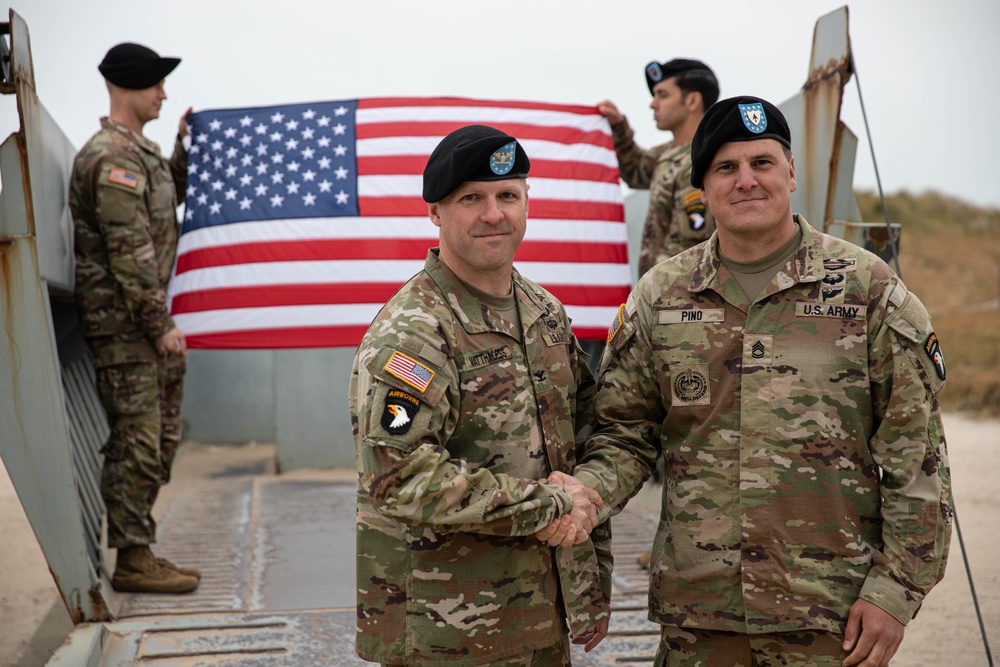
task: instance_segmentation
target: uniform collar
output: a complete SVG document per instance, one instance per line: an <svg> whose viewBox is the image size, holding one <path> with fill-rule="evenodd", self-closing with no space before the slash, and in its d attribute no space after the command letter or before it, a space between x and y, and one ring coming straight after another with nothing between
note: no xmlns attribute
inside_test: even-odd
<svg viewBox="0 0 1000 667"><path fill-rule="evenodd" d="M683 144L676 144L672 141L670 141L663 155L675 158L691 154L692 142L690 141Z"/></svg>
<svg viewBox="0 0 1000 667"><path fill-rule="evenodd" d="M795 213L793 217L802 229L802 240L792 259L791 281L786 287L802 282L814 282L822 279L826 273L823 264L822 235L810 226L804 217ZM721 260L718 249L718 232L715 231L707 244L702 245L700 259L691 274L690 292L701 292L713 286L717 282Z"/></svg>
<svg viewBox="0 0 1000 667"><path fill-rule="evenodd" d="M484 318L481 305L451 270L440 260L438 247L428 249L425 265L425 270L445 296L448 304L457 315L465 330L470 334L487 332L504 333L501 329L488 323ZM522 329L525 333L532 324L548 311L539 294L532 289L514 267L512 274L515 298L521 321Z"/></svg>
<svg viewBox="0 0 1000 667"><path fill-rule="evenodd" d="M103 128L109 130L118 132L127 136L133 142L137 144L144 150L154 154L159 157L160 155L160 149L158 145L143 135L135 132L122 124L110 119L109 117L101 117L101 123Z"/></svg>

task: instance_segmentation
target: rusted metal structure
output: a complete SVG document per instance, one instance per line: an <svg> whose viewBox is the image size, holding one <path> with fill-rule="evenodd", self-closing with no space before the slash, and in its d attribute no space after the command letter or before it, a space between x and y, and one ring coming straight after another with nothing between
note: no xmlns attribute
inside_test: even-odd
<svg viewBox="0 0 1000 667"><path fill-rule="evenodd" d="M815 26L808 74L805 84L797 94L779 105L790 126L798 187L791 200L793 211L804 215L810 223L828 233L848 240L877 254L889 262L895 257L895 249L890 243L890 228L884 223L862 222L853 191L853 178L859 138L841 120L844 90L855 71L848 28L848 7L843 7L819 18ZM900 228L892 225L892 242L898 244Z"/></svg>
<svg viewBox="0 0 1000 667"><path fill-rule="evenodd" d="M72 302L73 271L72 226L67 204L69 176L75 149L37 98L27 25L12 9L9 22L0 24L0 33L10 37L10 49L0 93L16 95L21 128L0 146L0 165L5 185L0 195L0 314L3 332L0 356L0 453L72 619L76 622L111 619L106 589L100 573L100 540L103 509L97 484L98 450L108 430L93 387L93 371L88 361Z"/></svg>

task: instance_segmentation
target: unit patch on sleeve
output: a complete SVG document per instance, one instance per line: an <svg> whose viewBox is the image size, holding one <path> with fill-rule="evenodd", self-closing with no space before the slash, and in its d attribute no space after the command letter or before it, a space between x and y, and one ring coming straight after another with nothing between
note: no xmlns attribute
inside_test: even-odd
<svg viewBox="0 0 1000 667"><path fill-rule="evenodd" d="M937 374L942 381L946 379L946 371L944 359L936 333L932 332L924 344L925 351L934 364Z"/></svg>
<svg viewBox="0 0 1000 667"><path fill-rule="evenodd" d="M435 374L431 369L402 353L395 350L384 368L384 370L421 392L425 392Z"/></svg>
<svg viewBox="0 0 1000 667"><path fill-rule="evenodd" d="M404 391L394 388L389 390L386 396L384 409L381 419L381 426L392 435L399 435L406 433L411 426L416 415L420 408L420 402L418 398Z"/></svg>
<svg viewBox="0 0 1000 667"><path fill-rule="evenodd" d="M117 166L113 166L110 170L108 177L109 182L124 186L133 189L137 188L139 179L139 175L135 173Z"/></svg>
<svg viewBox="0 0 1000 667"><path fill-rule="evenodd" d="M701 231L705 226L706 220L705 216L706 206L701 199L701 190L696 190L684 196L684 208L688 218L690 227L694 231Z"/></svg>
<svg viewBox="0 0 1000 667"><path fill-rule="evenodd" d="M623 312L626 304L622 304L619 308L615 318L612 323L608 331L607 344L611 344L611 343L620 330L623 324Z"/></svg>

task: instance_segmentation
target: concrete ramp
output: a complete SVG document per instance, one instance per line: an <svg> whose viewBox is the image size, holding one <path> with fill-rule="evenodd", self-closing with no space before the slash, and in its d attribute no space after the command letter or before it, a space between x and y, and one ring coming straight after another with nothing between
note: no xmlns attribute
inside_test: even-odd
<svg viewBox="0 0 1000 667"><path fill-rule="evenodd" d="M371 665L355 656L355 471L347 469L302 470L276 475L274 445L212 446L187 443L176 461L172 480L162 491L154 512L159 524L156 554L201 569L204 577L197 591L184 595L112 594L114 621L79 624L47 665L56 667L225 665L232 667L287 665ZM635 500L614 522L616 561L611 632L599 648L588 654L574 647L573 665L586 667L652 663L659 629L646 619L647 573L636 564L636 555L651 546L656 516ZM113 570L112 551L103 560Z"/></svg>

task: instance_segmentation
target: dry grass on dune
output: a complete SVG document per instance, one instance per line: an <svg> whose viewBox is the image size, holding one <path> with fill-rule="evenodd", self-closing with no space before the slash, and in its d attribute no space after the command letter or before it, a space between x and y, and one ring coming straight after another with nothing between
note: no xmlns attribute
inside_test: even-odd
<svg viewBox="0 0 1000 667"><path fill-rule="evenodd" d="M900 270L907 287L918 295L930 312L945 355L948 372L948 382L942 396L944 410L965 412L978 416L1000 416L1000 209L985 209L933 192L918 195L902 192L886 197L890 220L902 225ZM856 196L865 221L884 221L881 204L873 192L858 192Z"/></svg>

